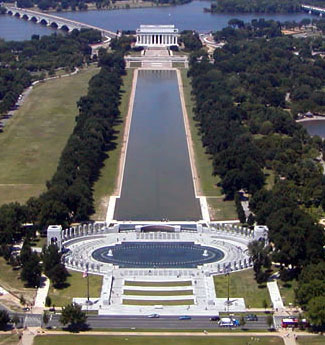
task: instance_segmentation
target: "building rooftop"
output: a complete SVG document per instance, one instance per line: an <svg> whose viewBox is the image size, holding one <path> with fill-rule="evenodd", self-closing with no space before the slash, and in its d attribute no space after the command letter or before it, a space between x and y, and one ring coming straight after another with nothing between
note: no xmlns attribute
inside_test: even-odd
<svg viewBox="0 0 325 345"><path fill-rule="evenodd" d="M178 29L175 28L175 25L140 25L140 27L141 28L137 29L137 33L150 33L155 34L170 33L168 34L174 33L178 33Z"/></svg>

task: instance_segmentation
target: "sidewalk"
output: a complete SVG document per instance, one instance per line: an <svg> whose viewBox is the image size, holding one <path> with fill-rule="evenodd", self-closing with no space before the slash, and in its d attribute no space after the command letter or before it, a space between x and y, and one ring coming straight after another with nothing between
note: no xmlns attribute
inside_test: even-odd
<svg viewBox="0 0 325 345"><path fill-rule="evenodd" d="M285 308L283 302L276 280L272 280L274 281L267 282L267 286L274 309L277 310L284 310Z"/></svg>

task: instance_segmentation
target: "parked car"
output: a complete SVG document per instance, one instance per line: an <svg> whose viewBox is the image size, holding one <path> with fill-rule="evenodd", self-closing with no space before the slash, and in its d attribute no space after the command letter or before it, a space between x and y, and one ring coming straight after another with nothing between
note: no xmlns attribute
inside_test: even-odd
<svg viewBox="0 0 325 345"><path fill-rule="evenodd" d="M158 314L152 314L148 315L148 318L158 318L161 316Z"/></svg>
<svg viewBox="0 0 325 345"><path fill-rule="evenodd" d="M184 316L180 316L179 319L180 320L191 320L191 316L183 315Z"/></svg>
<svg viewBox="0 0 325 345"><path fill-rule="evenodd" d="M258 321L258 319L257 315L253 314L250 314L245 317L246 321Z"/></svg>

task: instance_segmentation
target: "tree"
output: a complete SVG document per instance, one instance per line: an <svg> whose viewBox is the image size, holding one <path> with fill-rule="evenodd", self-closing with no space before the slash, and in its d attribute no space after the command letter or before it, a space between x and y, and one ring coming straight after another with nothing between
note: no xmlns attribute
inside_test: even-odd
<svg viewBox="0 0 325 345"><path fill-rule="evenodd" d="M40 260L37 254L38 253L32 253L30 259L26 262L23 263L23 265L21 273L21 279L27 282L27 285L31 287L37 287L40 285L41 271Z"/></svg>
<svg viewBox="0 0 325 345"><path fill-rule="evenodd" d="M25 306L26 305L26 301L23 295L20 295L20 299L19 300L21 305Z"/></svg>
<svg viewBox="0 0 325 345"><path fill-rule="evenodd" d="M12 317L11 321L14 323L15 327L17 327L18 323L19 325L20 320L19 316L16 314Z"/></svg>
<svg viewBox="0 0 325 345"><path fill-rule="evenodd" d="M307 316L309 320L312 325L319 329L324 329L325 325L325 297L324 295L322 296L314 297L309 301L308 306Z"/></svg>
<svg viewBox="0 0 325 345"><path fill-rule="evenodd" d="M246 323L246 321L244 316L241 316L240 321L240 325L242 328L243 330Z"/></svg>
<svg viewBox="0 0 325 345"><path fill-rule="evenodd" d="M264 299L262 303L263 303L263 308L266 310L268 306L268 304L266 300Z"/></svg>
<svg viewBox="0 0 325 345"><path fill-rule="evenodd" d="M58 263L60 264L56 264L48 273L48 275L50 279L54 286L54 287L58 288L63 287L69 274L64 265L65 264Z"/></svg>
<svg viewBox="0 0 325 345"><path fill-rule="evenodd" d="M49 307L51 306L52 302L51 298L49 297L51 296L46 296L45 303L46 306Z"/></svg>
<svg viewBox="0 0 325 345"><path fill-rule="evenodd" d="M273 324L273 316L272 315L268 315L266 321L269 328L271 328Z"/></svg>
<svg viewBox="0 0 325 345"><path fill-rule="evenodd" d="M87 317L85 313L81 310L81 306L74 303L72 303L62 308L62 310L60 318L60 322L64 325L68 325L68 328L72 331L78 331L85 328L86 324Z"/></svg>
<svg viewBox="0 0 325 345"><path fill-rule="evenodd" d="M5 310L0 310L0 329L2 330L6 329L7 325L10 320L10 318L8 312Z"/></svg>
<svg viewBox="0 0 325 345"><path fill-rule="evenodd" d="M42 320L44 325L46 326L50 320L50 316L48 312L46 311L43 312Z"/></svg>

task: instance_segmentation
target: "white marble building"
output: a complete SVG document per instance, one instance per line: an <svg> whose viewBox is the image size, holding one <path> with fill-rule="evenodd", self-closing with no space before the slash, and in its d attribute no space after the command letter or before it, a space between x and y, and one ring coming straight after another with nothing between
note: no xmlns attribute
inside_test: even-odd
<svg viewBox="0 0 325 345"><path fill-rule="evenodd" d="M136 46L157 47L166 47L174 45L178 45L178 29L176 29L174 25L140 25L140 28L136 30Z"/></svg>

